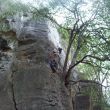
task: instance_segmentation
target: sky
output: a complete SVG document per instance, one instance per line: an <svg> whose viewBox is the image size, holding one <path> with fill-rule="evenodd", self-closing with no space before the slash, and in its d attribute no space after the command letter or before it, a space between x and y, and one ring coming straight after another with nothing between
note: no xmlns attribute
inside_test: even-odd
<svg viewBox="0 0 110 110"><path fill-rule="evenodd" d="M48 5L48 2L51 0L18 0L16 1L21 1L21 2L26 4L29 3L33 5L34 6L39 6L42 2L44 5ZM92 6L92 2L89 0L85 0L86 2L87 3L83 5L81 9L81 10L86 12L87 13L87 17L86 17L88 20L89 16L91 16L91 14L89 10L90 10ZM58 23L59 24L63 24L65 20L65 14L64 9L61 13L61 11L58 11L56 15L54 17Z"/></svg>
<svg viewBox="0 0 110 110"><path fill-rule="evenodd" d="M46 4L47 4L49 0L15 0L17 1L21 1L21 2L26 4L29 3L33 4L35 6L36 5L40 5L41 3Z"/></svg>

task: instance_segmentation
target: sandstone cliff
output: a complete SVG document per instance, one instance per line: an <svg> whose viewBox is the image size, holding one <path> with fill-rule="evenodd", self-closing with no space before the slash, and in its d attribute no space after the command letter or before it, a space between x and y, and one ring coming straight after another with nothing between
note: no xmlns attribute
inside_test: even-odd
<svg viewBox="0 0 110 110"><path fill-rule="evenodd" d="M11 65L9 63L8 68L8 70L6 67L4 72L0 74L0 110L72 110L72 106L71 99L69 96L68 90L65 87L60 75L53 73L48 62L48 53L55 48L57 48L55 43L56 42L52 41L51 37L55 37L57 36L53 36L52 31L55 32L54 28L53 26L53 30L49 27L52 25L45 21L30 21L32 20L23 22L22 27L20 24L19 28L15 29L16 33L16 45L13 51L12 59L10 59Z"/></svg>

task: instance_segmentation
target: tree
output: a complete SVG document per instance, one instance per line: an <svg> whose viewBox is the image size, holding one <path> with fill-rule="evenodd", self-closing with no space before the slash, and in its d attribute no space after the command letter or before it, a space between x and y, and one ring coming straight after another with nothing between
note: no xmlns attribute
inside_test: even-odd
<svg viewBox="0 0 110 110"><path fill-rule="evenodd" d="M60 32L63 33L63 37L65 38L68 43L67 49L66 52L66 56L64 65L63 70L63 74L65 74L65 82L67 86L71 81L69 79L72 73L71 71L76 67L85 74L85 77L92 80L100 82L101 85L106 88L110 86L109 83L106 83L106 87L102 84L109 81L110 69L109 65L110 61L110 38L109 34L110 32L109 21L110 17L109 10L109 1L107 0L100 0L102 1L95 0L91 3L91 7L88 11L84 10L83 9L83 5L87 5L87 1L83 0L67 0L69 1L62 0L58 1L56 0L50 2L49 13L41 13L39 10L39 14L47 18L53 22L56 23L59 28ZM58 24L57 19L56 21L54 17L58 15L59 15L58 9L64 15L65 23L63 24ZM74 50L69 67L68 66L68 62L70 59L71 49ZM35 10L38 12L38 9Z"/></svg>
<svg viewBox="0 0 110 110"><path fill-rule="evenodd" d="M54 1L54 11L55 9L55 4L57 8L59 7L64 10L66 10L68 14L64 16L66 17L66 19L65 24L61 25L59 25L60 27L63 31L66 30L67 32L68 33L66 38L68 38L68 47L66 52L66 56L64 65L63 70L64 73L67 72L66 77L69 77L71 72L70 71L76 66L81 63L89 65L95 68L101 67L101 62L105 62L110 61L109 54L109 37L108 32L109 34L109 29L107 25L104 22L104 20L108 20L106 19L102 20L100 16L99 16L102 11L98 9L102 8L102 0L101 2L94 1L95 4L97 2L97 6L92 7L91 14L88 18L86 14L83 13L86 11L82 11L82 5L86 4L86 1L82 0L75 1L69 0L70 1L65 1L59 0L61 1ZM75 51L74 52L71 63L68 70L67 69L68 58L70 53L71 48L74 48ZM42 13L38 12L41 14L46 16L45 17L49 18L49 19L57 24L58 24L56 20L52 17L54 17L52 12L47 14ZM54 12L54 16L57 12L57 10L55 14ZM97 62L100 64L95 64ZM106 8L105 5L104 7ZM109 16L108 13L107 15ZM106 65L107 67L107 62ZM52 5L52 2L51 3Z"/></svg>

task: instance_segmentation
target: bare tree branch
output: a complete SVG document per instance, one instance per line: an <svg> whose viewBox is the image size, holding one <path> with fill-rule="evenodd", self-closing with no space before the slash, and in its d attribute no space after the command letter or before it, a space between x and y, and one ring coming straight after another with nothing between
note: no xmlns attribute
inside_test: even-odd
<svg viewBox="0 0 110 110"><path fill-rule="evenodd" d="M102 85L102 83L92 80L76 80L78 81L69 80L69 82L73 82L73 84L76 84L80 82L82 83L86 83L97 84L97 85L105 87L105 88L110 87L110 86L106 86Z"/></svg>
<svg viewBox="0 0 110 110"><path fill-rule="evenodd" d="M75 64L69 68L68 72L73 68L83 61L85 59L88 57L96 59L100 61L110 61L110 58L109 57L105 57L101 58L96 56L88 55L85 56L80 60L75 63L77 64Z"/></svg>
<svg viewBox="0 0 110 110"><path fill-rule="evenodd" d="M79 20L77 20L73 27L73 29L71 29L70 38L69 36L69 41L67 49L66 56L64 63L63 69L63 73L67 73L66 72L67 67L68 59L70 52L71 46L76 36L76 31L75 33L76 29L76 25L78 24Z"/></svg>
<svg viewBox="0 0 110 110"><path fill-rule="evenodd" d="M104 78L103 78L101 83L103 83L107 77L108 73L108 71L107 71L104 76Z"/></svg>

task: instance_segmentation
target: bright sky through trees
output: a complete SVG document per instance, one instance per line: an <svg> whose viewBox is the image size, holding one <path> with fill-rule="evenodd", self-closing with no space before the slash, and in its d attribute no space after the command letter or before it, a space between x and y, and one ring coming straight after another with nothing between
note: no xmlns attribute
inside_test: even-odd
<svg viewBox="0 0 110 110"><path fill-rule="evenodd" d="M31 4L36 7L36 6L40 6L41 4L46 5L48 5L48 2L52 0L44 0L46 1L42 0L15 0L17 1L21 2L20 1L23 3L27 4ZM90 13L92 6L92 2L89 0L85 0L85 3L82 5L81 10L82 12L83 10L86 14L86 17L84 17L88 19L91 15L91 11ZM67 11L62 10L64 11L60 11L56 13L58 14L54 15L54 17L59 24L63 24L65 20L65 15L66 17L65 13L66 14L65 12Z"/></svg>

